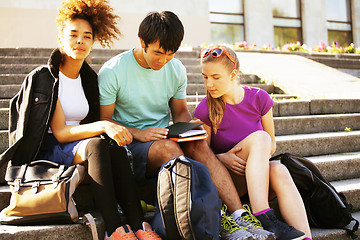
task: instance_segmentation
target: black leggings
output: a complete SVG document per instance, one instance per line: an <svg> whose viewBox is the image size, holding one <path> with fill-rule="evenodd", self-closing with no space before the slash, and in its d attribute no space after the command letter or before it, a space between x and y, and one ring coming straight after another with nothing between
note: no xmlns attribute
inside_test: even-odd
<svg viewBox="0 0 360 240"><path fill-rule="evenodd" d="M124 148L116 146L110 147L105 139L97 138L93 138L88 142L86 149L86 158L88 162L88 168L89 180L96 206L100 211L104 220L108 237L115 231L117 227L121 226L121 219L117 209L117 204L120 205L127 219L128 223L134 232L137 230L142 228L142 223L144 219L143 213L141 207L140 200L136 192L136 184L131 169L130 164L126 157L126 151Z"/></svg>

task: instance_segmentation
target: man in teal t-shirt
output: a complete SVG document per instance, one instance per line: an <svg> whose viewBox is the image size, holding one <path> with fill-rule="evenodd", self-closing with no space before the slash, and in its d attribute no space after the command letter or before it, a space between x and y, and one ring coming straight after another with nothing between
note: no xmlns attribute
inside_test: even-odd
<svg viewBox="0 0 360 240"><path fill-rule="evenodd" d="M124 127L123 135L118 137L123 145L127 145L133 156L133 164L135 177L139 180L156 177L162 164L181 155L185 155L206 165L214 183L218 189L220 197L227 206L230 212L240 209L241 203L228 171L216 157L205 140L187 142L180 145L174 141L167 139L168 130L165 126L168 126L171 113L173 122L188 122L192 120L187 108L186 97L186 84L187 80L185 68L179 60L173 58L181 43L184 33L182 23L174 13L167 11L159 13L155 12L149 13L140 25L138 35L140 39L141 46L116 56L105 63L99 73L100 107L101 119L116 122ZM124 135L132 137L133 141L130 143L125 140Z"/></svg>
<svg viewBox="0 0 360 240"><path fill-rule="evenodd" d="M170 119L169 102L172 98L180 100L186 99L186 69L179 60L173 58L159 70L155 71L152 69L145 68L140 65L135 57L135 48L114 57L104 64L99 74L99 80L101 99L101 105L111 105L115 102L115 106L112 120L116 121L127 127L145 129L153 126L160 127L164 127L168 126Z"/></svg>

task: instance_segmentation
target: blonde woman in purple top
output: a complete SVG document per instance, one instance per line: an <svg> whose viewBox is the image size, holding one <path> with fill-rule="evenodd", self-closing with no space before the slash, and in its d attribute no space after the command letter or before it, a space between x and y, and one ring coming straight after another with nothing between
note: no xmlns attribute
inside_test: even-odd
<svg viewBox="0 0 360 240"><path fill-rule="evenodd" d="M194 117L202 121L208 134L208 143L218 158L227 168L232 178L240 197L248 194L252 210L264 229L274 233L277 239L311 239L311 234L303 202L291 177L286 167L277 162L269 162L269 159L276 149L275 135L272 109L273 101L265 91L257 88L242 86L239 80L239 61L234 51L226 46L214 46L216 47L203 49L201 55L202 73L207 90L207 96L203 99L195 110ZM242 216L245 210L241 209L231 213L231 216L222 215L222 233L232 230L223 223L233 220L241 228L246 220ZM269 206L269 196L273 196L277 196L281 213L285 223L276 218L274 212Z"/></svg>

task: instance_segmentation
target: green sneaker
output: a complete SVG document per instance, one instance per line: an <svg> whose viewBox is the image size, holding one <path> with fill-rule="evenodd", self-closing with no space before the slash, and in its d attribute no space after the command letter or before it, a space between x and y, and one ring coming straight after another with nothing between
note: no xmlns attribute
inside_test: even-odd
<svg viewBox="0 0 360 240"><path fill-rule="evenodd" d="M239 227L234 220L234 218L226 215L227 206L224 204L222 209L221 220L221 229L220 233L221 239L226 240L251 240L255 239L250 232L249 233L245 227Z"/></svg>
<svg viewBox="0 0 360 240"><path fill-rule="evenodd" d="M261 240L270 239L275 239L275 235L271 232L264 230L262 226L260 221L251 213L250 208L248 205L244 204L243 206L244 208L247 212L242 214L242 216L234 220L240 227L245 227L249 233L250 232L253 235L255 239Z"/></svg>

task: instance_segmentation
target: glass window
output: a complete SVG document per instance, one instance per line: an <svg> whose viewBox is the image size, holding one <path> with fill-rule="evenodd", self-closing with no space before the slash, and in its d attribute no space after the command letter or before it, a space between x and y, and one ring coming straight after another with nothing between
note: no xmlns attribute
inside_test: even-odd
<svg viewBox="0 0 360 240"><path fill-rule="evenodd" d="M300 0L270 0L272 1L273 15L275 17L279 17L296 18L300 18Z"/></svg>
<svg viewBox="0 0 360 240"><path fill-rule="evenodd" d="M211 40L213 44L221 44L225 43L229 44L233 44L239 41L243 41L244 39L244 26L242 25L228 24L211 24Z"/></svg>
<svg viewBox="0 0 360 240"><path fill-rule="evenodd" d="M352 36L351 12L350 9L350 0L326 0L326 15L327 19L328 37L328 44L330 45L337 42L339 46L348 46L353 41Z"/></svg>
<svg viewBox="0 0 360 240"><path fill-rule="evenodd" d="M346 22L350 22L351 20L350 15L351 17L350 10L350 2L347 0L326 0L326 14L327 20L334 21Z"/></svg>
<svg viewBox="0 0 360 240"><path fill-rule="evenodd" d="M243 4L243 0L221 0L223 1L215 0L209 0L209 6L211 29L211 37L212 43L217 44L225 43L229 44L233 44L236 42L244 40L244 27Z"/></svg>
<svg viewBox="0 0 360 240"><path fill-rule="evenodd" d="M242 15L232 14L226 14L210 13L210 22L225 23L235 23L242 24L244 23L244 19Z"/></svg>
<svg viewBox="0 0 360 240"><path fill-rule="evenodd" d="M220 0L222 1L216 0L209 0L209 10L210 12L227 13L234 13L243 14L243 7L242 0Z"/></svg>
<svg viewBox="0 0 360 240"><path fill-rule="evenodd" d="M296 43L297 41L301 41L302 37L301 30L300 28L286 27L274 27L274 37L275 47L281 47L286 44L291 43Z"/></svg>
<svg viewBox="0 0 360 240"><path fill-rule="evenodd" d="M289 27L293 27L300 28L301 26L301 20L295 19L278 18L274 18L273 20L273 24L274 26Z"/></svg>
<svg viewBox="0 0 360 240"><path fill-rule="evenodd" d="M338 43L338 46L342 46L344 47L349 46L352 42L352 35L351 31L342 31L328 30L328 41L329 45L330 45L336 42Z"/></svg>
<svg viewBox="0 0 360 240"><path fill-rule="evenodd" d="M291 43L295 43L298 41L302 42L301 21L300 0L271 0L272 4L273 14L274 36L275 47L281 47L286 44Z"/></svg>

